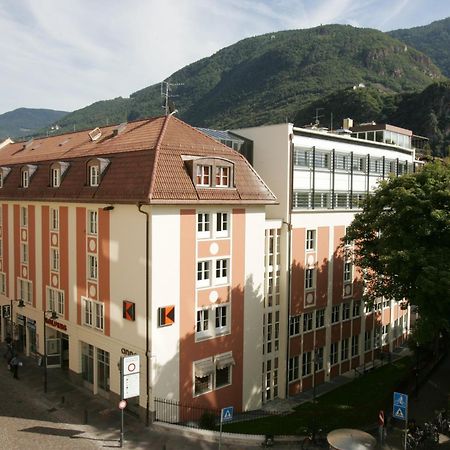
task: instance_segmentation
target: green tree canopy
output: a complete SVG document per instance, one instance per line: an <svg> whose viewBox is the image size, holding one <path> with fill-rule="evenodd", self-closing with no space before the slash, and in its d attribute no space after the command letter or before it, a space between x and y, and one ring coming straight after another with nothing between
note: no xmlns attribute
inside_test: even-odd
<svg viewBox="0 0 450 450"><path fill-rule="evenodd" d="M361 267L364 275L367 299L372 301L381 296L399 301L407 300L410 304L418 307L420 318L419 325L423 332L417 334L421 341L432 340L443 330L448 330L450 321L450 166L440 162L426 164L420 172L383 181L368 199L362 212L358 214L348 229L346 238L355 241L355 264Z"/></svg>

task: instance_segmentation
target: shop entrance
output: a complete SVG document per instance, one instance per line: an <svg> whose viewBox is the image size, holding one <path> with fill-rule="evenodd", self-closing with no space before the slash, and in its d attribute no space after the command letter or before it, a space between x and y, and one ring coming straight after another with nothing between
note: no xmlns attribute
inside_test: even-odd
<svg viewBox="0 0 450 450"><path fill-rule="evenodd" d="M61 368L68 369L69 365L69 337L67 334L58 331L52 336L47 338L46 346L47 356L47 368Z"/></svg>

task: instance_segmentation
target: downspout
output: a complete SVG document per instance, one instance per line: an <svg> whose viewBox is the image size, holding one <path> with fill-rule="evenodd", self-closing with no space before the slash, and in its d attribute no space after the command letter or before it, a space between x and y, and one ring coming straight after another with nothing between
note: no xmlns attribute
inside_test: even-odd
<svg viewBox="0 0 450 450"><path fill-rule="evenodd" d="M150 422L150 380L149 382L150 374L150 360L149 337L149 319L150 321L149 312L149 214L141 209L143 205L140 203L136 206L138 206L138 211L142 214L146 215L145 239L146 243L145 248L145 300L145 314L146 318L145 331L146 341L145 346L146 368L146 418L145 422L147 427L149 426Z"/></svg>
<svg viewBox="0 0 450 450"><path fill-rule="evenodd" d="M292 236L292 230L291 215L293 204L293 172L294 168L293 164L294 158L294 150L293 135L292 132L289 136L290 141L289 145L290 150L289 161L290 166L289 169L289 174L288 213L287 217L288 221L283 223L287 226L288 274L287 299L287 331L286 366L285 376L286 382L285 397L289 399L289 367L290 345L290 330L291 308L291 300L292 294L291 290L292 264L291 258Z"/></svg>

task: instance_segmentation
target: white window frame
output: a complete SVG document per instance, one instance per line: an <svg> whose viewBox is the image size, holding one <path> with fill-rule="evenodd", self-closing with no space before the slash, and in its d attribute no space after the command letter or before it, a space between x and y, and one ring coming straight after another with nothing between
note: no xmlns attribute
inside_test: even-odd
<svg viewBox="0 0 450 450"><path fill-rule="evenodd" d="M203 238L203 239L212 237L211 236L211 214L208 212L198 212L197 215L197 237L199 238Z"/></svg>
<svg viewBox="0 0 450 450"><path fill-rule="evenodd" d="M351 319L351 317L350 302L346 302L342 304L342 321L346 321Z"/></svg>
<svg viewBox="0 0 450 450"><path fill-rule="evenodd" d="M100 168L99 164L94 163L90 165L89 166L89 186L94 187L95 187L99 186L100 176Z"/></svg>
<svg viewBox="0 0 450 450"><path fill-rule="evenodd" d="M97 235L98 233L98 211L94 210L88 210L87 214L88 226L88 234L91 235Z"/></svg>
<svg viewBox="0 0 450 450"><path fill-rule="evenodd" d="M210 165L205 165L199 164L197 165L196 166L196 185L199 186L203 186L207 187L211 186L212 176L212 166Z"/></svg>
<svg viewBox="0 0 450 450"><path fill-rule="evenodd" d="M22 299L25 303L32 304L33 294L32 282L28 280L20 278L17 278L17 284L18 288L17 290L19 295L19 299Z"/></svg>
<svg viewBox="0 0 450 450"><path fill-rule="evenodd" d="M196 397L212 391L213 389L213 381L214 371L208 373L201 377L197 375L196 366L206 362L211 364L213 366L212 358L205 358L205 359L193 362L193 396ZM196 391L196 378L202 379L206 379L207 388L199 392Z"/></svg>
<svg viewBox="0 0 450 450"><path fill-rule="evenodd" d="M348 283L352 282L353 266L353 265L352 261L346 261L344 262L344 266L343 277L344 283Z"/></svg>
<svg viewBox="0 0 450 450"><path fill-rule="evenodd" d="M221 356L227 358L231 357L231 353L225 353L227 354L217 355L215 357L215 363L214 382L213 380L215 390L220 389L224 387L229 386L232 384L232 366L234 363L234 361L221 367L218 366L219 361ZM227 370L227 380L226 382L219 385L218 384L218 371L223 371Z"/></svg>
<svg viewBox="0 0 450 450"><path fill-rule="evenodd" d="M202 260L197 262L196 280L197 278L196 284L197 288L209 287L211 284L212 272L211 274L212 264L212 260Z"/></svg>
<svg viewBox="0 0 450 450"><path fill-rule="evenodd" d="M230 219L230 215L229 213L224 211L220 211L215 214L216 221L215 232L216 237L228 237L229 235L230 224L229 217Z"/></svg>
<svg viewBox="0 0 450 450"><path fill-rule="evenodd" d="M330 366L332 366L338 364L339 360L339 344L338 342L334 342L330 344L330 352L329 356Z"/></svg>
<svg viewBox="0 0 450 450"><path fill-rule="evenodd" d="M104 330L104 324L105 320L104 315L104 303L102 302L96 301L86 297L82 297L83 313L82 312L83 321L83 325L97 330L103 332Z"/></svg>
<svg viewBox="0 0 450 450"><path fill-rule="evenodd" d="M334 324L339 322L341 318L341 304L337 304L339 305L333 305L332 308L331 319L331 323Z"/></svg>
<svg viewBox="0 0 450 450"><path fill-rule="evenodd" d="M289 357L288 368L288 380L289 382L293 382L299 379L300 375L299 366L299 355L297 355L290 358Z"/></svg>
<svg viewBox="0 0 450 450"><path fill-rule="evenodd" d="M55 272L59 272L60 266L60 258L59 249L57 248L53 248L53 246L50 250L50 263L51 271Z"/></svg>
<svg viewBox="0 0 450 450"><path fill-rule="evenodd" d="M305 377L311 375L312 371L312 352L310 351L308 352L304 352L302 356L302 377Z"/></svg>
<svg viewBox="0 0 450 450"><path fill-rule="evenodd" d="M349 338L345 338L341 340L340 351L341 349L341 361L345 361L349 359Z"/></svg>
<svg viewBox="0 0 450 450"><path fill-rule="evenodd" d="M22 169L21 174L21 187L24 188L28 188L29 186L29 170L27 169Z"/></svg>
<svg viewBox="0 0 450 450"><path fill-rule="evenodd" d="M230 258L220 258L215 260L214 269L215 269L214 280L214 285L220 285L229 283L230 263Z"/></svg>
<svg viewBox="0 0 450 450"><path fill-rule="evenodd" d="M305 280L304 282L305 290L311 290L315 288L315 268L306 268L305 271Z"/></svg>
<svg viewBox="0 0 450 450"><path fill-rule="evenodd" d="M313 330L314 328L313 316L313 312L307 312L303 314L303 333L305 333Z"/></svg>
<svg viewBox="0 0 450 450"><path fill-rule="evenodd" d="M359 335L353 335L351 338L351 357L355 357L359 356Z"/></svg>
<svg viewBox="0 0 450 450"><path fill-rule="evenodd" d="M58 167L55 167L51 168L51 187L58 187L60 186L61 178L61 169Z"/></svg>
<svg viewBox="0 0 450 450"><path fill-rule="evenodd" d="M294 315L290 317L290 319L289 332L291 337L299 335L301 330L301 315Z"/></svg>
<svg viewBox="0 0 450 450"><path fill-rule="evenodd" d="M28 208L23 206L20 209L20 223L23 228L28 226Z"/></svg>
<svg viewBox="0 0 450 450"><path fill-rule="evenodd" d="M88 271L87 276L88 274L88 279L93 280L97 280L98 278L98 259L97 255L89 254L88 255L88 268L87 266Z"/></svg>
<svg viewBox="0 0 450 450"><path fill-rule="evenodd" d="M2 272L0 272L0 294L5 295L6 295L6 273Z"/></svg>
<svg viewBox="0 0 450 450"><path fill-rule="evenodd" d="M352 312L352 316L353 318L360 317L361 311L361 301L358 300L354 300L353 303Z"/></svg>
<svg viewBox="0 0 450 450"><path fill-rule="evenodd" d="M64 291L47 286L47 301L48 309L55 312L60 316L64 316L65 310L65 298Z"/></svg>
<svg viewBox="0 0 450 450"><path fill-rule="evenodd" d="M216 337L217 336L229 333L230 331L230 303L223 303L221 304L217 304L214 308L214 318L215 322L214 327Z"/></svg>
<svg viewBox="0 0 450 450"><path fill-rule="evenodd" d="M20 256L20 260L22 264L28 264L29 260L29 253L28 244L23 242L20 245L20 251L21 255Z"/></svg>
<svg viewBox="0 0 450 450"><path fill-rule="evenodd" d="M208 337L211 335L210 322L211 310L208 308L201 308L196 311L196 338Z"/></svg>
<svg viewBox="0 0 450 450"><path fill-rule="evenodd" d="M306 247L306 251L315 251L316 249L316 230L314 229L310 229L306 230L306 241L305 245Z"/></svg>
<svg viewBox="0 0 450 450"><path fill-rule="evenodd" d="M230 187L231 169L229 166L216 166L215 171L216 171L215 176L216 177L215 184L216 187Z"/></svg>
<svg viewBox="0 0 450 450"><path fill-rule="evenodd" d="M52 231L58 231L59 229L59 209L57 208L51 208L50 211L50 226Z"/></svg>
<svg viewBox="0 0 450 450"><path fill-rule="evenodd" d="M231 327L231 305L229 301L225 303L219 303L210 307L204 307L196 309L196 323L195 327L196 333L196 339L200 340L213 338L230 333Z"/></svg>
<svg viewBox="0 0 450 450"><path fill-rule="evenodd" d="M315 328L318 329L323 328L325 325L325 309L319 309L315 311Z"/></svg>

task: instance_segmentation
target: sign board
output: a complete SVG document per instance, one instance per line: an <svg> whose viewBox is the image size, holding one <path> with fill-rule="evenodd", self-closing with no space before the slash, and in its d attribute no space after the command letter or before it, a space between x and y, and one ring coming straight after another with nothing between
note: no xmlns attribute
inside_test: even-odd
<svg viewBox="0 0 450 450"><path fill-rule="evenodd" d="M232 406L228 406L230 407L226 407L221 410L221 419L223 422L227 421L231 421L233 418L234 407Z"/></svg>
<svg viewBox="0 0 450 450"><path fill-rule="evenodd" d="M134 321L135 319L135 303L124 299L123 304L123 318L130 321Z"/></svg>
<svg viewBox="0 0 450 450"><path fill-rule="evenodd" d="M170 306L162 307L158 308L158 326L160 327L169 326L175 323L175 307L176 306L172 305Z"/></svg>
<svg viewBox="0 0 450 450"><path fill-rule="evenodd" d="M408 399L407 395L402 393L394 392L393 401L393 417L402 420L407 420Z"/></svg>
<svg viewBox="0 0 450 450"><path fill-rule="evenodd" d="M122 399L132 398L140 395L140 355L129 355L121 358L121 395Z"/></svg>
<svg viewBox="0 0 450 450"><path fill-rule="evenodd" d="M120 400L118 406L120 410L121 408L121 410L126 408L127 404L126 400Z"/></svg>

